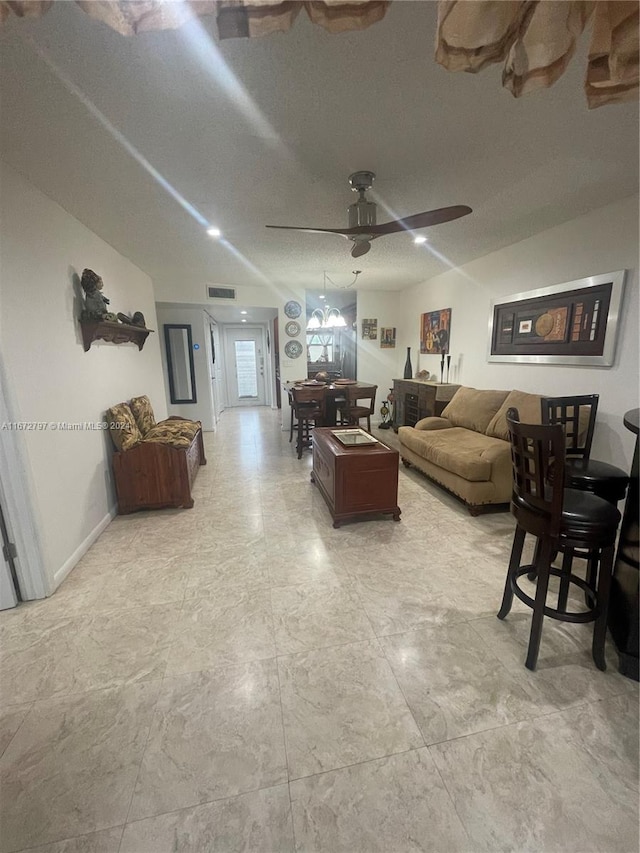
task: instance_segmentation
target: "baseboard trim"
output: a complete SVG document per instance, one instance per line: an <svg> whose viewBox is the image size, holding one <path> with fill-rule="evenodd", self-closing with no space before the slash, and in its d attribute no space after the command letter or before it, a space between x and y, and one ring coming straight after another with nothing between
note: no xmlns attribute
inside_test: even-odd
<svg viewBox="0 0 640 853"><path fill-rule="evenodd" d="M53 589L50 594L54 592L97 539L117 514L117 507L114 505L109 511L58 570L53 573Z"/></svg>

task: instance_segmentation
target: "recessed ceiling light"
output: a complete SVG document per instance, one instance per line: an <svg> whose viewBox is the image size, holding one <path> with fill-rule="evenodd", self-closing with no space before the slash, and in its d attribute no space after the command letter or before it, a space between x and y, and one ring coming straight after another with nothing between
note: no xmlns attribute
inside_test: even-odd
<svg viewBox="0 0 640 853"><path fill-rule="evenodd" d="M247 315L248 312L246 310L242 310L240 311L241 315Z"/></svg>
<svg viewBox="0 0 640 853"><path fill-rule="evenodd" d="M221 237L221 233L220 229L213 227L209 228L208 228L206 233L210 236L214 238L218 238Z"/></svg>
<svg viewBox="0 0 640 853"><path fill-rule="evenodd" d="M247 321L247 320L243 318L241 321L242 323L246 323Z"/></svg>
<svg viewBox="0 0 640 853"><path fill-rule="evenodd" d="M320 299L324 300L326 298L324 294L320 294L319 296L319 300Z"/></svg>
<svg viewBox="0 0 640 853"><path fill-rule="evenodd" d="M414 238L414 243L419 245L420 244L426 243L428 238L422 235L419 235Z"/></svg>

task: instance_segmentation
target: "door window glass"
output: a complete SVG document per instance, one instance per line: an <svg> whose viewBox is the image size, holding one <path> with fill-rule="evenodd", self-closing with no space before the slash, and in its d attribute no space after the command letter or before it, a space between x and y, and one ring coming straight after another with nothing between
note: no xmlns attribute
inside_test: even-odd
<svg viewBox="0 0 640 853"><path fill-rule="evenodd" d="M238 391L238 398L257 398L258 394L257 377L256 350L256 346L254 341L235 341L235 351Z"/></svg>

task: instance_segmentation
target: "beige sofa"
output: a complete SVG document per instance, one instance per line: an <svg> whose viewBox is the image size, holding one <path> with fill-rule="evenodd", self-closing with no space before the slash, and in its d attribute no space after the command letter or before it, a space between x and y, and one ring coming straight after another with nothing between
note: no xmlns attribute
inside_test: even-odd
<svg viewBox="0 0 640 853"><path fill-rule="evenodd" d="M479 390L461 386L443 411L441 417L426 417L412 427L404 426L399 428L400 452L405 467L413 466L463 501L473 516L492 506L510 503L512 476L509 439L506 417L507 409L517 407L522 423L541 423L541 396L518 391Z"/></svg>

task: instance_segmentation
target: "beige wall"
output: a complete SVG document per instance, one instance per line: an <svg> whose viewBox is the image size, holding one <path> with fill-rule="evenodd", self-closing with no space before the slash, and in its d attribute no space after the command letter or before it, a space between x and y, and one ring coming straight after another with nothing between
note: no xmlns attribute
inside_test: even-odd
<svg viewBox="0 0 640 853"><path fill-rule="evenodd" d="M157 305L158 331L160 339L167 410L170 415L176 415L194 420L201 420L204 431L212 431L215 426L215 417L212 390L212 369L209 324L210 320L203 308L183 309ZM171 404L168 378L164 328L165 324L183 324L191 326L192 344L198 346L198 350L192 350L194 366L197 403L193 404Z"/></svg>
<svg viewBox="0 0 640 853"><path fill-rule="evenodd" d="M104 292L115 312L143 311L149 328L157 330L153 288L149 277L10 168L1 167L0 312L0 347L7 374L8 394L14 405L14 417L23 421L84 423L101 421L108 406L146 392L153 400L158 419L167 416L157 332L150 335L141 353L134 344L115 345L97 341L85 354L77 320L81 303L76 279L85 267L93 268L104 279ZM107 434L99 430L65 431L49 429L22 433L48 574L55 584L63 578L109 519L116 500L110 474L111 441Z"/></svg>
<svg viewBox="0 0 640 853"><path fill-rule="evenodd" d="M551 395L598 393L601 397L592 457L629 468L634 445L633 436L623 427L622 418L627 410L639 406L638 197L633 196L590 213L431 279L403 293L403 330L413 354L419 351L420 313L452 307L451 335L452 381L480 388L518 389ZM489 363L486 358L491 299L621 269L628 270L615 364L610 368L550 365ZM439 356L422 356L412 365L432 372L439 368Z"/></svg>
<svg viewBox="0 0 640 853"><path fill-rule="evenodd" d="M403 293L382 291L359 291L358 295L357 310L357 375L359 381L378 385L376 400L374 421L378 422L381 418L379 413L382 400L386 398L395 378L402 377L404 364L406 357L406 346L401 333L402 317L401 305L404 298ZM383 349L380 345L381 330L383 326L396 327L396 347L392 349ZM378 327L378 340L362 340L362 323L363 319L377 319Z"/></svg>

